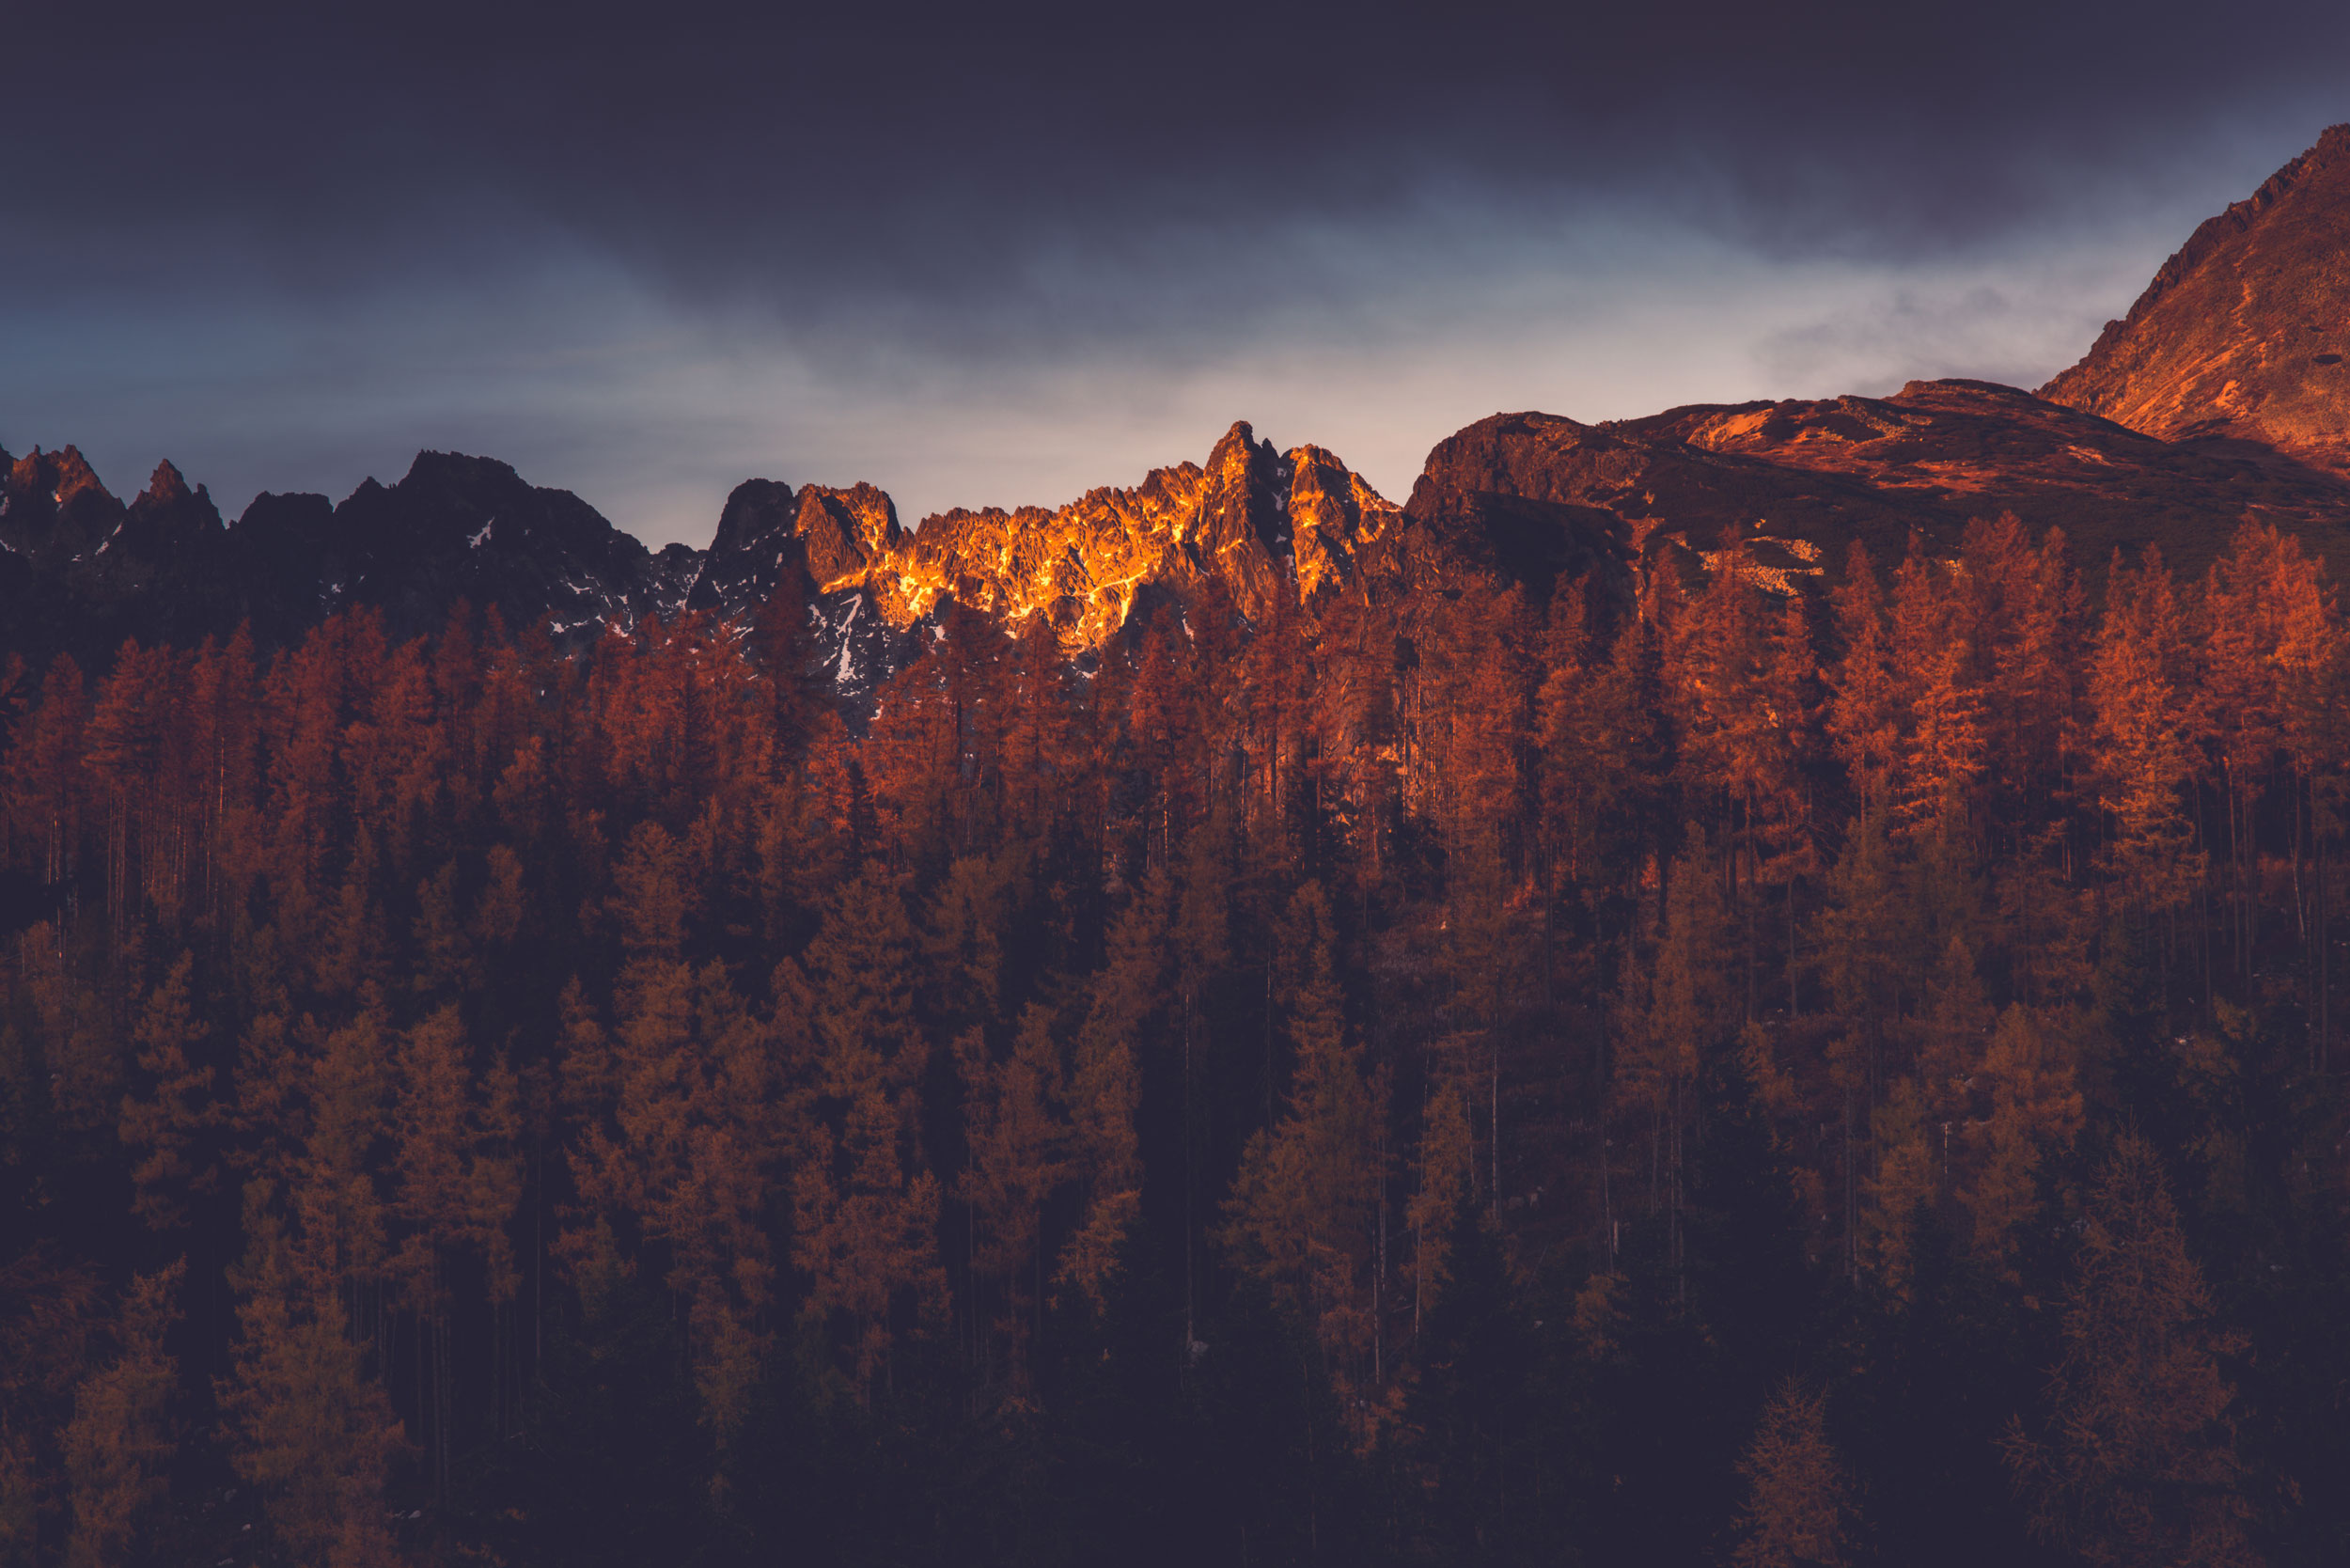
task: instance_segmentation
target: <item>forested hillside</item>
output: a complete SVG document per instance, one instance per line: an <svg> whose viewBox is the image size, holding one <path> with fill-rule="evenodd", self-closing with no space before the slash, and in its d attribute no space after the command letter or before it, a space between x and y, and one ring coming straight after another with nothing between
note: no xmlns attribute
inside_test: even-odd
<svg viewBox="0 0 2350 1568"><path fill-rule="evenodd" d="M375 610L345 612L266 659L245 638L0 669L6 878L0 956L0 1562L769 1562L2321 1563L2350 1551L2350 1189L2339 1056L2350 642L2322 572L2289 536L2248 526L2208 573L2177 577L2154 556L2084 563L2010 519L1971 525L1956 555L1851 556L1825 597L1779 596L1732 537L1702 570L1662 557L1628 594L1496 588L1482 576L1245 616L1215 578L1156 599L1074 665L1049 626L954 608L851 730L788 592L746 628L682 613L560 657L547 635L462 609L438 636L394 646Z"/></svg>

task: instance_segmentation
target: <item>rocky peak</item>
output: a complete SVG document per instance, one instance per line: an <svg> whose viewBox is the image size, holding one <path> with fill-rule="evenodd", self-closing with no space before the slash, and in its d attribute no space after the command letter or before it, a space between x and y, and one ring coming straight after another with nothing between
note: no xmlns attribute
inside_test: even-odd
<svg viewBox="0 0 2350 1568"><path fill-rule="evenodd" d="M1289 468L1269 442L1258 443L1247 422L1236 422L1213 448L1206 465L1197 517L1189 541L1195 567L1203 574L1220 580L1232 593L1243 613L1256 620L1269 612L1276 595L1288 591L1280 563L1288 557L1290 541L1287 513L1290 486Z"/></svg>
<svg viewBox="0 0 2350 1568"><path fill-rule="evenodd" d="M37 444L29 454L8 465L7 487L10 493L30 498L45 494L46 504L61 510L70 508L89 497L107 503L115 501L75 446L46 452Z"/></svg>
<svg viewBox="0 0 2350 1568"><path fill-rule="evenodd" d="M106 489L74 446L46 452L38 445L27 455L8 464L0 491L0 541L16 553L37 560L80 560L98 549L119 523L124 508Z"/></svg>
<svg viewBox="0 0 2350 1568"><path fill-rule="evenodd" d="M1347 583L1360 581L1362 551L1388 537L1405 515L1327 450L1308 444L1292 449L1283 459L1292 478L1284 514L1289 529L1288 547L1301 601L1310 603Z"/></svg>
<svg viewBox="0 0 2350 1568"><path fill-rule="evenodd" d="M738 484L727 499L712 543L695 574L685 601L688 607L737 618L747 617L773 597L787 575L796 574L803 598L816 592L808 569L807 547L797 532L798 509L791 485L759 478Z"/></svg>
<svg viewBox="0 0 2350 1568"><path fill-rule="evenodd" d="M476 531L485 523L494 523L497 512L530 494L532 489L509 464L492 459L451 452L419 451L406 475L390 489L403 513L425 518L463 534L469 545Z"/></svg>
<svg viewBox="0 0 2350 1568"><path fill-rule="evenodd" d="M725 501L710 551L713 559L760 547L794 523L794 495L791 485L763 478L753 478L737 485Z"/></svg>
<svg viewBox="0 0 2350 1568"><path fill-rule="evenodd" d="M845 489L810 485L800 490L794 529L806 551L807 564L820 591L832 591L865 582L876 570L902 549L905 539L889 495L868 482Z"/></svg>
<svg viewBox="0 0 2350 1568"><path fill-rule="evenodd" d="M150 556L217 537L223 530L222 519L207 490L201 485L191 491L180 471L167 460L159 463L147 487L133 500L118 537L100 548L110 550L117 545L133 554Z"/></svg>
<svg viewBox="0 0 2350 1568"><path fill-rule="evenodd" d="M2313 147L2283 166L2252 195L2202 224L2163 265L2123 319L2109 322L2085 357L2042 388L2041 396L2165 440L2249 440L2336 472L2350 472L2350 124L2327 129Z"/></svg>
<svg viewBox="0 0 2350 1568"><path fill-rule="evenodd" d="M146 488L136 500L156 506L175 506L192 498L191 492L180 471L167 459L158 463Z"/></svg>

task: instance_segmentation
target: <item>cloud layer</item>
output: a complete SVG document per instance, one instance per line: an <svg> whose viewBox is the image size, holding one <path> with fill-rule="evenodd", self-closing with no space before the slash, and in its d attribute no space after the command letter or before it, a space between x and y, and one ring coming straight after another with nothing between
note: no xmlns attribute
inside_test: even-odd
<svg viewBox="0 0 2350 1568"><path fill-rule="evenodd" d="M0 259L0 444L79 443L119 487L167 453L234 509L257 488L343 490L430 446L493 452L654 540L706 540L725 490L744 476L885 483L911 517L949 504L1050 502L1203 450L1234 416L1281 442L1319 441L1399 491L1435 439L1500 406L1619 417L1685 400L1888 390L1911 375L1964 373L2035 383L2071 360L2197 220L2249 189L2342 112L2336 77L2350 14L2317 4L2247 8L2216 35L2207 10L2169 6L1759 7L1457 6L1417 13L1185 7L1137 24L1097 6L934 16L921 9L571 8L535 13L409 5L321 17L325 8L41 6L17 23L0 123L14 165Z"/></svg>

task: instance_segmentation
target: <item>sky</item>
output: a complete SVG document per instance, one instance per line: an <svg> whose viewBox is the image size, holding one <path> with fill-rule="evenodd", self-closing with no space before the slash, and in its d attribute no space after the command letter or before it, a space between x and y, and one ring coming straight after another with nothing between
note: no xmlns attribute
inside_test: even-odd
<svg viewBox="0 0 2350 1568"><path fill-rule="evenodd" d="M1692 402L1893 391L1910 378L1960 374L2033 386L2076 359L2193 228L2350 115L2350 8L2334 3L1790 3L1111 6L348 5L1 0L0 448L77 445L121 495L167 457L234 517L258 490L345 493L433 447L502 457L535 483L572 490L650 543L707 543L727 491L744 478L885 487L907 523L950 506L1055 504L1206 451L1235 418L1280 446L1323 445L1400 501L1434 442L1491 412L1534 408L1596 421Z"/></svg>

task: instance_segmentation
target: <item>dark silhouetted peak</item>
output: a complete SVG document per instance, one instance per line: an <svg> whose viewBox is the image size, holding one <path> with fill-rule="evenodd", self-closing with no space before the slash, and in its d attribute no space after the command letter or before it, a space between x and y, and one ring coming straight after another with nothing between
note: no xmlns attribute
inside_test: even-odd
<svg viewBox="0 0 2350 1568"><path fill-rule="evenodd" d="M780 531L789 529L793 522L793 492L789 484L763 478L752 478L736 486L725 502L711 548L713 557L755 547Z"/></svg>
<svg viewBox="0 0 2350 1568"><path fill-rule="evenodd" d="M1641 468L1635 448L1610 431L1551 414L1524 412L1493 416L1449 436L1433 449L1404 509L1444 549L1543 594L1560 575L1594 577L1619 591L1626 586L1622 568L1634 545L1634 529L1611 503L1632 494Z"/></svg>
<svg viewBox="0 0 2350 1568"><path fill-rule="evenodd" d="M56 566L86 560L117 528L125 509L106 489L74 446L48 452L39 447L8 465L0 492L0 542L11 552L38 563Z"/></svg>
<svg viewBox="0 0 2350 1568"><path fill-rule="evenodd" d="M532 486L502 461L459 453L425 450L398 483L388 488L368 479L336 508L316 572L321 603L377 604L397 635L433 632L460 599L482 610L495 606L510 624L552 620L557 636L590 636L608 620L627 626L642 616L676 609L688 586L656 566L648 549L571 492Z"/></svg>
<svg viewBox="0 0 2350 1568"><path fill-rule="evenodd" d="M138 500L160 506L175 506L193 498L181 472L167 459L158 463L145 491L141 493Z"/></svg>
<svg viewBox="0 0 2350 1568"><path fill-rule="evenodd" d="M326 495L310 493L262 493L256 496L237 521L232 533L241 543L260 550L306 548L324 536L332 521L334 505Z"/></svg>
<svg viewBox="0 0 2350 1568"><path fill-rule="evenodd" d="M192 492L178 468L166 460L159 463L147 487L133 501L117 535L99 548L111 554L119 551L162 564L176 552L210 548L222 533L223 522L206 488L199 486Z"/></svg>
<svg viewBox="0 0 2350 1568"><path fill-rule="evenodd" d="M396 489L406 493L439 498L487 501L529 488L510 465L497 460L458 453L420 450Z"/></svg>
<svg viewBox="0 0 2350 1568"><path fill-rule="evenodd" d="M2253 441L2323 466L2350 473L2350 124L2332 128L2247 198L2202 224L2161 269L2123 318L2108 323L2086 357L2042 388L2042 396L2167 440L2219 438Z"/></svg>
<svg viewBox="0 0 2350 1568"><path fill-rule="evenodd" d="M794 492L788 484L758 478L738 485L728 496L710 550L691 583L685 604L728 617L747 617L775 596L786 574L794 574L796 590L806 599L817 592L808 571L807 547L799 535Z"/></svg>

